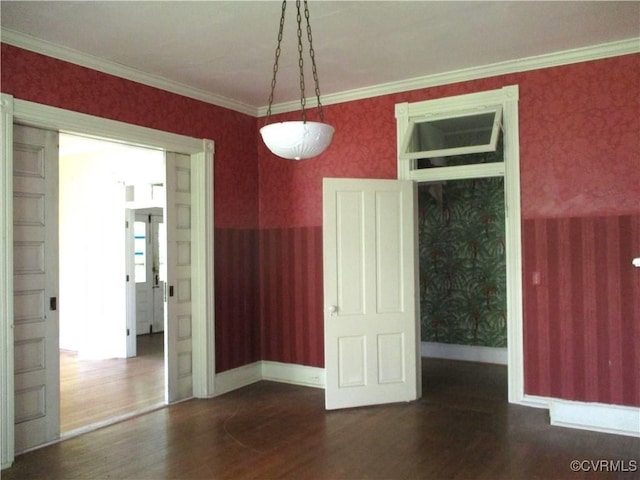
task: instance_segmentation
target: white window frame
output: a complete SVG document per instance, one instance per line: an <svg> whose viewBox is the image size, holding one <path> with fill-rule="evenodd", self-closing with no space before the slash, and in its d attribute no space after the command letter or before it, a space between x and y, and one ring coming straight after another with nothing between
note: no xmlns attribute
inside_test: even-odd
<svg viewBox="0 0 640 480"><path fill-rule="evenodd" d="M442 157L487 152L496 150L497 142L501 127L502 111L502 104L489 106L485 105L472 109L466 109L458 111L453 111L429 113L421 116L411 116L408 120L408 125L404 132L404 137L401 142L401 146L399 156L401 160L410 160L426 158ZM492 130L489 141L485 143L460 147L444 148L435 150L407 151L411 145L415 128L422 123L432 122L439 120L474 116L493 112ZM412 166L415 168L415 162Z"/></svg>

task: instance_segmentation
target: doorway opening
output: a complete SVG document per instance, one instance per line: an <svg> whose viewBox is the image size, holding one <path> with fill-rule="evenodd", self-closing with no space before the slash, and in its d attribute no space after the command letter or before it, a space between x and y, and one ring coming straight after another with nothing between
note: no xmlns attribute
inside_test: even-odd
<svg viewBox="0 0 640 480"><path fill-rule="evenodd" d="M424 395L431 398L459 392L475 401L506 403L508 398L507 357L507 310L504 177L498 176L418 183L418 210L420 309L420 323ZM466 163L481 163L502 161L501 141L495 152L446 158L448 166Z"/></svg>
<svg viewBox="0 0 640 480"><path fill-rule="evenodd" d="M63 437L141 411L165 404L164 305L161 289L166 279L166 232L163 227L165 168L163 151L62 133L59 137L59 234L60 298L65 299L60 306L60 432ZM142 233L126 223L134 216L144 219ZM140 316L145 328L138 328Z"/></svg>
<svg viewBox="0 0 640 480"><path fill-rule="evenodd" d="M524 364L522 294L522 260L519 165L518 86L514 85L493 90L419 102L396 104L398 150L398 178L419 183L426 182L445 185L456 181L501 178L503 183L504 205L502 212L504 219L504 241L506 308L506 348L502 349L497 362L492 352L487 359L483 345L475 347L474 357L481 356L478 360L493 363L503 363L507 365L507 398L510 403L527 404L524 393ZM455 156L473 157L477 154L488 154L502 148L502 157L487 160L481 156L470 161L466 158L462 163L449 163Z"/></svg>
<svg viewBox="0 0 640 480"><path fill-rule="evenodd" d="M213 395L215 384L213 266L213 176L214 142L111 120L18 99L2 93L0 105L0 125L6 134L0 136L0 144L5 159L0 169L0 183L5 186L0 204L0 275L4 288L2 294L5 301L0 302L0 341L4 357L0 374L0 395L3 399L0 418L1 467L6 468L12 464L16 451L22 452L59 439L59 395L37 419L42 424L39 437L30 436L28 445L20 435L17 419L24 409L13 397L17 387L12 373L17 353L13 323L15 282L11 268L18 253L14 251L11 232L14 221L12 179L14 175L14 124L22 124L58 132L75 132L95 138L154 148L165 152L167 167L167 180L168 216L167 225L191 225L190 229L181 229L182 238L176 238L175 228L168 230L168 263L171 268L181 252L174 247L189 246L190 257L196 261L176 272L169 269L169 281L177 281L177 296L168 297L168 318L178 320L168 322L165 350L167 368L165 382L169 403L195 396L206 397ZM53 354L55 360L41 364L47 391L58 391L59 375L58 354ZM53 312L54 322L48 322L55 331L55 346L46 350L57 353L58 321L56 310L56 293L43 306ZM194 294L190 303L182 302L178 311L179 295L187 290L179 285L186 275L191 276L190 284ZM179 205L175 201L171 191L180 195ZM42 407L42 402L35 402L35 407Z"/></svg>

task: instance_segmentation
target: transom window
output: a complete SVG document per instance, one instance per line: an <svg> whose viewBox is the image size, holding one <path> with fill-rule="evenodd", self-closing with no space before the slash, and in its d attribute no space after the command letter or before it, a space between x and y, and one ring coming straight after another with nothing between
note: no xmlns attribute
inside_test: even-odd
<svg viewBox="0 0 640 480"><path fill-rule="evenodd" d="M449 156L495 151L501 126L502 107L498 105L469 110L423 115L409 118L408 124L404 137L401 141L400 159L404 160L421 159L436 159ZM443 162L430 162L434 166L442 166Z"/></svg>
<svg viewBox="0 0 640 480"><path fill-rule="evenodd" d="M517 131L518 86L508 86L501 89L410 103L396 103L398 178L423 182L435 182L456 179L504 176L508 157L517 155L517 137L512 133Z"/></svg>

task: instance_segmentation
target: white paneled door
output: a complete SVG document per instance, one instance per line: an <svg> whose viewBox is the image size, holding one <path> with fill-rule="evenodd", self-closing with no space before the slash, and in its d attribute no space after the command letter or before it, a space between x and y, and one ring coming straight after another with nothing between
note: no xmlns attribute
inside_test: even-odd
<svg viewBox="0 0 640 480"><path fill-rule="evenodd" d="M326 408L331 409L416 400L420 394L416 293L415 217L414 213L415 187L412 181L344 179L323 179L323 224L325 327Z"/></svg>
<svg viewBox="0 0 640 480"><path fill-rule="evenodd" d="M136 331L137 335L164 331L164 288L166 269L164 261L166 246L159 241L164 237L163 231L164 227L162 214L136 213L134 228L134 252L136 291Z"/></svg>
<svg viewBox="0 0 640 480"><path fill-rule="evenodd" d="M59 438L59 386L58 249L58 132L14 125L14 316L15 452L20 452Z"/></svg>
<svg viewBox="0 0 640 480"><path fill-rule="evenodd" d="M168 389L167 400L172 402L191 397L193 393L192 373L193 369L192 326L192 256L191 233L192 229L191 182L191 156L167 152L166 157L166 194L167 256L166 307L166 331L167 347L165 351L167 378L166 384Z"/></svg>
<svg viewBox="0 0 640 480"><path fill-rule="evenodd" d="M151 333L152 329L153 313L153 288L152 253L153 243L150 233L150 219L151 215L140 214L136 214L134 226L134 258L135 266L136 332L137 335Z"/></svg>

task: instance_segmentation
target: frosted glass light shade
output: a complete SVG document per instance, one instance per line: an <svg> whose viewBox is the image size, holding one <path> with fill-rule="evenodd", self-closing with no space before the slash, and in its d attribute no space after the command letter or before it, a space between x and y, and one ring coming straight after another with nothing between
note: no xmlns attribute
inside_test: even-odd
<svg viewBox="0 0 640 480"><path fill-rule="evenodd" d="M264 142L271 152L278 156L287 159L293 159L298 160L310 158L321 154L329 145L332 139L335 129L330 125L318 122L289 121L270 124L259 129Z"/></svg>

